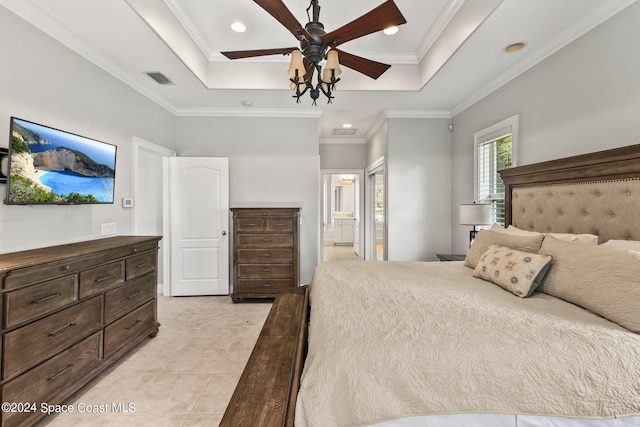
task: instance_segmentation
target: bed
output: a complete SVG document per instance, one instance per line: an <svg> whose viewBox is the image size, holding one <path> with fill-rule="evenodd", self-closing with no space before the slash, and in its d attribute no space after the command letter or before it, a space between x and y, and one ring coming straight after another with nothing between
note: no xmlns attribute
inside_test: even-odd
<svg viewBox="0 0 640 427"><path fill-rule="evenodd" d="M318 265L309 288L310 311L307 353L295 403L295 426L317 426L522 426L640 426L640 251L640 207L640 145L503 170L507 204L507 228L480 231L464 262L337 262Z"/></svg>

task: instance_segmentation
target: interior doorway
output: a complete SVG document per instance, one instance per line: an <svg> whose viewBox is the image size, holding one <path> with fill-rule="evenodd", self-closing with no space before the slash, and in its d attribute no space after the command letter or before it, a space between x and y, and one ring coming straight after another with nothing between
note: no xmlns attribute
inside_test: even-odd
<svg viewBox="0 0 640 427"><path fill-rule="evenodd" d="M366 244L365 253L365 259L370 260L387 260L387 247L386 242L387 238L386 221L386 190L385 167L384 157L383 156L367 168L367 189L365 222L367 230L365 240Z"/></svg>
<svg viewBox="0 0 640 427"><path fill-rule="evenodd" d="M158 264L158 294L164 295L170 280L170 249L171 245L169 236L168 211L168 180L166 166L169 158L176 156L176 152L172 150L133 136L133 209L132 213L133 231L135 235L156 235L163 236L159 243Z"/></svg>
<svg viewBox="0 0 640 427"><path fill-rule="evenodd" d="M363 207L361 201L363 197L363 189L362 182L363 170L322 170L321 175L321 215L322 223L320 235L321 239L320 262L343 260L353 260L364 259L363 246L363 231L362 227Z"/></svg>

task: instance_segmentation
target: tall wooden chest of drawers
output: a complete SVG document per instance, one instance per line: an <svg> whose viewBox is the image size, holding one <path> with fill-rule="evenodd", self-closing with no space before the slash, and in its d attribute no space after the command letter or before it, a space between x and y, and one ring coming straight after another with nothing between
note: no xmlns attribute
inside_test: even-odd
<svg viewBox="0 0 640 427"><path fill-rule="evenodd" d="M61 404L89 382L150 336L155 336L158 331L156 295L157 281L157 254L159 237L118 236L108 238L0 255L0 317L2 324L0 379L3 408L0 424L4 426L30 426L46 415L42 410L43 406Z"/></svg>
<svg viewBox="0 0 640 427"><path fill-rule="evenodd" d="M233 219L232 253L233 265L233 284L232 301L237 302L242 298L259 298L263 297L272 298L299 285L299 218L300 208L246 208L231 208Z"/></svg>

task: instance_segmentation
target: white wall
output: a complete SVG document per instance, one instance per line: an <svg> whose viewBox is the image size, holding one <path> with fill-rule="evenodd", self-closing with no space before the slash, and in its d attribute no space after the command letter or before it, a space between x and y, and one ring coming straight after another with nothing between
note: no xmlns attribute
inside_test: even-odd
<svg viewBox="0 0 640 427"><path fill-rule="evenodd" d="M352 143L354 144L322 144L319 146L319 150L321 161L321 169L365 169L367 165L366 160L366 153L367 149L365 144Z"/></svg>
<svg viewBox="0 0 640 427"><path fill-rule="evenodd" d="M410 260L429 261L436 260L436 253L448 253L450 249L451 186L449 178L451 174L451 134L448 129L451 119L407 119L389 118L388 123L388 153L386 158L387 194L388 260Z"/></svg>
<svg viewBox="0 0 640 427"><path fill-rule="evenodd" d="M473 201L473 133L514 114L520 114L520 147L517 161L520 165L640 143L640 60L637 43L640 38L640 3L635 3L614 17L454 118L452 193L452 251L463 253L467 247L468 227L458 226L458 204Z"/></svg>
<svg viewBox="0 0 640 427"><path fill-rule="evenodd" d="M300 283L309 283L318 258L319 226L320 222L320 158L318 152L317 130L318 126L317 119L301 118L238 118L204 117L180 117L177 122L177 153L182 156L199 156L230 157L230 206L247 206L288 205L301 207L300 242Z"/></svg>
<svg viewBox="0 0 640 427"><path fill-rule="evenodd" d="M110 205L58 206L7 206L0 203L0 253L100 237L102 223L116 222L118 234L132 234L132 211L121 207L121 198L132 196L132 137L137 136L167 147L172 147L175 134L175 117L148 99L6 10L0 6L0 57L4 59L0 71L0 146L7 147L9 143L9 117L14 116L117 145L115 204ZM0 199L5 199L5 186L0 184Z"/></svg>

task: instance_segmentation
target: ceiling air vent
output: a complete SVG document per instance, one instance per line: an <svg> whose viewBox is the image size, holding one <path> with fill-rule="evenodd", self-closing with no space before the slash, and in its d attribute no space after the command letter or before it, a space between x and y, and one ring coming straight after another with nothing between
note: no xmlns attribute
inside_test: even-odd
<svg viewBox="0 0 640 427"><path fill-rule="evenodd" d="M351 128L343 129L345 128L335 128L337 129L333 129L333 135L339 135L343 136L350 135L355 135L357 129Z"/></svg>
<svg viewBox="0 0 640 427"><path fill-rule="evenodd" d="M160 72L147 72L145 73L159 84L164 85L172 85L173 83L170 79Z"/></svg>

